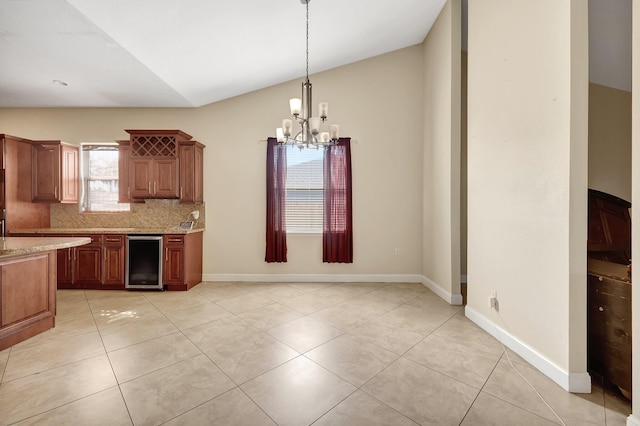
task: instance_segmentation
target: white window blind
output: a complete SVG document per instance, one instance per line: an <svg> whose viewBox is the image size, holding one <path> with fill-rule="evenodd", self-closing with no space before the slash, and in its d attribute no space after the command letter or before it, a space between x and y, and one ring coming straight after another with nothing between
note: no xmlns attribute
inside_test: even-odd
<svg viewBox="0 0 640 426"><path fill-rule="evenodd" d="M118 147L113 145L83 144L81 147L81 166L82 200L80 204L81 211L105 212L116 211L129 211L131 206L127 203L119 203L118 182L119 178L118 167Z"/></svg>
<svg viewBox="0 0 640 426"><path fill-rule="evenodd" d="M288 233L321 233L323 229L323 160L324 150L306 149L301 150L295 147L287 148L286 206L286 224Z"/></svg>

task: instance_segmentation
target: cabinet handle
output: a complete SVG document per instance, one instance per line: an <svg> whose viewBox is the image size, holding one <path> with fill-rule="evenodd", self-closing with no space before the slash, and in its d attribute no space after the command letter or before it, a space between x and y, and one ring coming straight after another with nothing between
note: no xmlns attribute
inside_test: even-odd
<svg viewBox="0 0 640 426"><path fill-rule="evenodd" d="M165 261L168 261L168 248L165 248Z"/></svg>
<svg viewBox="0 0 640 426"><path fill-rule="evenodd" d="M73 257L74 261L77 260L77 249L75 248L73 248L73 254L74 252Z"/></svg>
<svg viewBox="0 0 640 426"><path fill-rule="evenodd" d="M56 198L58 198L58 187L56 186L54 186L54 198L58 199Z"/></svg>
<svg viewBox="0 0 640 426"><path fill-rule="evenodd" d="M153 185L154 196L156 193L156 182L154 182Z"/></svg>
<svg viewBox="0 0 640 426"><path fill-rule="evenodd" d="M183 198L183 188L181 185L180 190L180 198Z"/></svg>
<svg viewBox="0 0 640 426"><path fill-rule="evenodd" d="M150 181L148 184L148 190L149 194L152 194L151 183Z"/></svg>
<svg viewBox="0 0 640 426"><path fill-rule="evenodd" d="M72 248L70 248L68 252L68 260L71 261L71 254L74 249Z"/></svg>

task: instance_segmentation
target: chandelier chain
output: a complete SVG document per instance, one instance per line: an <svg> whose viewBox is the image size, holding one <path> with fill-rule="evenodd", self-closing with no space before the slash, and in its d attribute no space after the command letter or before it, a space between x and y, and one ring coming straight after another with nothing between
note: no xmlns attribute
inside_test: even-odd
<svg viewBox="0 0 640 426"><path fill-rule="evenodd" d="M309 71L309 1L307 1L306 4L306 78L308 81Z"/></svg>

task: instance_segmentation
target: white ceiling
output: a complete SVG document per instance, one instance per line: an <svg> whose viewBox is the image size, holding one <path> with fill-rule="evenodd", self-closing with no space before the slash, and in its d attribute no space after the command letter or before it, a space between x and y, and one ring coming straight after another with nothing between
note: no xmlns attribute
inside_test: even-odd
<svg viewBox="0 0 640 426"><path fill-rule="evenodd" d="M186 107L199 106L301 77L305 72L305 7L300 0L0 0L0 107ZM315 0L310 2L310 74L421 43L441 10L445 0ZM68 86L55 85L52 80L63 80Z"/></svg>
<svg viewBox="0 0 640 426"><path fill-rule="evenodd" d="M305 6L298 0L0 0L0 107L190 107L203 105L301 77L305 71ZM446 0L312 0L310 4L310 73L318 72L423 42ZM590 0L590 78L594 83L631 91L631 0ZM54 85L53 80L65 81L69 86ZM463 0L463 14L466 19L466 0Z"/></svg>

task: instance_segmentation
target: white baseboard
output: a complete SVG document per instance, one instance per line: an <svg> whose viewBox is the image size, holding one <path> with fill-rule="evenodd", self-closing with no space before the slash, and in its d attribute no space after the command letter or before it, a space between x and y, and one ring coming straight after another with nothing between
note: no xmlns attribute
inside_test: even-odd
<svg viewBox="0 0 640 426"><path fill-rule="evenodd" d="M203 281L226 282L281 282L285 283L296 282L364 282L423 283L421 275L400 274L396 275L382 275L350 274L203 274Z"/></svg>
<svg viewBox="0 0 640 426"><path fill-rule="evenodd" d="M640 426L640 417L638 417L633 414L632 414L627 417L626 425L629 426Z"/></svg>
<svg viewBox="0 0 640 426"><path fill-rule="evenodd" d="M421 276L423 285L424 285L440 297L447 302L452 305L463 305L463 300L462 295L454 295L440 286L430 279L424 276Z"/></svg>
<svg viewBox="0 0 640 426"><path fill-rule="evenodd" d="M468 306L465 309L465 316L494 337L502 341L502 343L563 388L569 392L576 393L591 393L591 376L586 372L574 373L570 373L561 368L554 363L519 339L497 325L492 321Z"/></svg>

